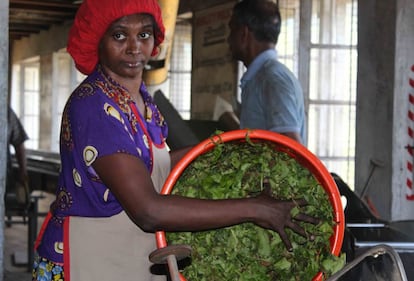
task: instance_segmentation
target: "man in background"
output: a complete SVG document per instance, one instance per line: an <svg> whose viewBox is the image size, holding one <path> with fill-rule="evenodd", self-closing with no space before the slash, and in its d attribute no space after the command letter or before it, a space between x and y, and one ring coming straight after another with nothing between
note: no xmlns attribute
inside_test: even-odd
<svg viewBox="0 0 414 281"><path fill-rule="evenodd" d="M7 115L8 119L7 142L7 167L6 190L6 201L8 195L15 194L18 203L28 203L26 201L28 189L28 177L26 165L26 151L24 143L28 138L27 134L24 129L20 121L14 111L8 106L8 113ZM18 166L18 172L16 176L13 172L12 161L12 157L10 149L10 146L13 146Z"/></svg>
<svg viewBox="0 0 414 281"><path fill-rule="evenodd" d="M228 42L233 58L242 62L247 69L241 80L240 128L261 129L273 131L287 136L303 144L305 140L305 120L304 101L302 89L298 80L290 70L277 60L277 53L275 49L281 26L281 18L279 8L275 2L268 0L244 0L234 5L232 17L229 22L230 33L228 38Z"/></svg>

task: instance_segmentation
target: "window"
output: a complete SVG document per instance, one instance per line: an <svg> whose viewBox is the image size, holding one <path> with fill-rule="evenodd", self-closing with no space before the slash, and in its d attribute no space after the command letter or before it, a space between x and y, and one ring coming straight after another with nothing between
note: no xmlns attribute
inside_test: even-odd
<svg viewBox="0 0 414 281"><path fill-rule="evenodd" d="M13 66L12 97L11 103L13 108L18 116L30 139L25 142L26 149L39 149L39 134L40 112L40 80L39 74L40 70L38 58L34 58Z"/></svg>
<svg viewBox="0 0 414 281"><path fill-rule="evenodd" d="M169 73L169 99L183 119L190 119L191 95L191 83L192 53L192 32L191 23L185 20L178 21L175 30L171 58Z"/></svg>
<svg viewBox="0 0 414 281"><path fill-rule="evenodd" d="M354 184L355 130L356 94L357 60L357 7L356 0L313 0L311 15L311 37L309 91L308 124L308 148L318 156L331 172L335 172L345 180L351 188Z"/></svg>
<svg viewBox="0 0 414 281"><path fill-rule="evenodd" d="M298 55L299 47L298 49L299 35L299 9L300 5L299 0L291 1L293 0L286 0L282 1L279 1L280 10L282 22L281 30L276 48L278 52L278 59L284 64L294 73L298 76Z"/></svg>

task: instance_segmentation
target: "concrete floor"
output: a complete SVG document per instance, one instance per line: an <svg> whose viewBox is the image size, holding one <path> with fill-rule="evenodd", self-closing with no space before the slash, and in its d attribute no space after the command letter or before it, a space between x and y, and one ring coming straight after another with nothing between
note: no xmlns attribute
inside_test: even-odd
<svg viewBox="0 0 414 281"><path fill-rule="evenodd" d="M4 281L26 281L31 280L31 275L26 265L18 265L14 264L14 255L18 259L27 259L27 225L21 224L14 224L9 227L5 226L5 234L4 257Z"/></svg>
<svg viewBox="0 0 414 281"><path fill-rule="evenodd" d="M14 223L9 226L5 225L4 228L4 237L5 241L4 246L4 276L3 281L27 281L32 280L31 277L30 267L22 263L27 260L28 250L28 223ZM53 194L43 192L44 199L39 199L39 213L46 213L50 205L54 198ZM44 217L38 217L38 232L42 224ZM24 221L19 217L13 217L13 221Z"/></svg>

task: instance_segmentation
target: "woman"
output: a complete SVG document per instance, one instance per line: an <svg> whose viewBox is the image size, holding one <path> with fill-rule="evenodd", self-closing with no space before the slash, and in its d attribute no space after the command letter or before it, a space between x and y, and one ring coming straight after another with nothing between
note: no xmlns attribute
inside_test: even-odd
<svg viewBox="0 0 414 281"><path fill-rule="evenodd" d="M61 160L62 166L56 200L53 204L36 243L37 255L34 267L33 280L74 280L78 281L109 280L155 280L161 276L152 275L148 256L156 247L153 232L158 230L175 231L195 231L223 227L246 222L252 222L260 226L277 231L290 249L291 245L283 228L288 227L303 235L304 231L295 221L302 220L315 223L315 219L302 214L292 219L290 212L295 203L276 201L265 192L256 198L223 200L199 200L170 195L166 196L158 193L172 166L186 150L169 153L166 147L167 125L152 100L142 80L144 67L164 38L164 30L160 9L155 0L86 0L80 7L69 34L68 51L72 56L78 69L88 76L73 93L67 103L62 120L61 137Z"/></svg>

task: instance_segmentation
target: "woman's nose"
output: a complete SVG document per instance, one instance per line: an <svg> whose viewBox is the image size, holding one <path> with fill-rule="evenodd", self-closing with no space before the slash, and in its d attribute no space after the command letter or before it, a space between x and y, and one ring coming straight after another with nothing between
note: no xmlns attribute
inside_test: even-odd
<svg viewBox="0 0 414 281"><path fill-rule="evenodd" d="M141 43L138 39L134 38L130 38L128 41L127 50L127 52L133 54L137 54L141 53Z"/></svg>

